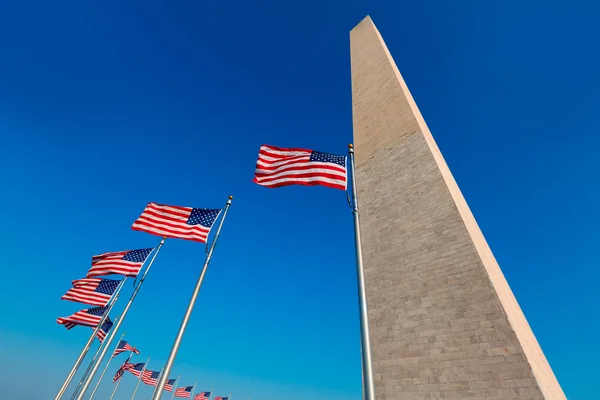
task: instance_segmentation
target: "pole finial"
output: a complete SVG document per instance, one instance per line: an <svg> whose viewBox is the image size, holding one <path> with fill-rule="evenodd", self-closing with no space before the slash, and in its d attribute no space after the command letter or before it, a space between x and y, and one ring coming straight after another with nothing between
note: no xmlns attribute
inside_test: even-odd
<svg viewBox="0 0 600 400"><path fill-rule="evenodd" d="M349 144L348 146L350 150L351 149L353 148L353 144Z"/></svg>
<svg viewBox="0 0 600 400"><path fill-rule="evenodd" d="M229 198L229 200L232 200L233 198L234 197L230 195Z"/></svg>

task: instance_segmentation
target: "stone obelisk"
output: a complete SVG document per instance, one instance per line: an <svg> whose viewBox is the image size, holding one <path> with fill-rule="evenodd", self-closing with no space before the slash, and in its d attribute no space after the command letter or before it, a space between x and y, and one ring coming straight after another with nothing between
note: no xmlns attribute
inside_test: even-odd
<svg viewBox="0 0 600 400"><path fill-rule="evenodd" d="M357 184L359 201L376 392L379 400L402 399L531 399L562 400L565 396L531 329L412 97L381 36L368 16L351 31L352 101Z"/></svg>

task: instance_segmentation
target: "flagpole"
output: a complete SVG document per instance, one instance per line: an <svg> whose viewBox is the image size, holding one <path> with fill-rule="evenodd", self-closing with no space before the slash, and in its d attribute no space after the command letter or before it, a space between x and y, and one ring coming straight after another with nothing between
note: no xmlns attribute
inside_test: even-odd
<svg viewBox="0 0 600 400"><path fill-rule="evenodd" d="M120 291L124 285L124 283L128 278L124 278L119 284L112 297L109 301L109 305L98 324L95 328L68 375L56 396L55 395L55 400L60 400L66 391L76 373L88 352L99 330L104 323L109 314L117 300Z"/></svg>
<svg viewBox="0 0 600 400"><path fill-rule="evenodd" d="M207 255L195 288L191 297L186 311L183 318L181 325L174 342L169 356L164 368L165 373L161 378L160 384L164 385L166 379L169 375L186 329L201 287L216 244L229 208L231 204L233 196L229 196L224 211L214 238ZM160 400L163 391L161 391L154 394L151 400Z"/></svg>
<svg viewBox="0 0 600 400"><path fill-rule="evenodd" d="M81 386L83 382L83 381L89 372L93 363L96 359L102 348L102 343L101 343L92 359L83 375L80 380L78 384L71 397L71 400L74 400L75 396L77 395L78 391Z"/></svg>
<svg viewBox="0 0 600 400"><path fill-rule="evenodd" d="M126 316L130 308L146 277L165 241L166 237L163 237L146 269L135 288L129 300L122 313L121 318L113 327L110 335L106 338L107 344L102 351L85 381L76 400L82 400L94 376L108 349L108 347L114 338Z"/></svg>
<svg viewBox="0 0 600 400"><path fill-rule="evenodd" d="M127 371L123 370L123 372L119 378L116 383L117 383L113 391L109 400L112 400L120 383L121 379L122 379L124 374ZM133 355L131 355L126 362L130 362Z"/></svg>
<svg viewBox="0 0 600 400"><path fill-rule="evenodd" d="M96 353L90 362L85 372L81 378L76 388L72 394L71 399L69 400L74 400L78 393L80 388L92 367L99 354L102 350L103 346L106 342L102 341L96 352ZM119 315L115 318L115 322L119 319Z"/></svg>
<svg viewBox="0 0 600 400"><path fill-rule="evenodd" d="M92 400L109 366L113 358L114 352L117 348L120 342L123 338L125 335L125 333L123 333L119 341L115 347L115 350L113 351L113 355L111 355L96 385L93 390L89 399L90 400Z"/></svg>
<svg viewBox="0 0 600 400"><path fill-rule="evenodd" d="M365 400L376 400L375 387L372 366L372 359L370 337L370 331L368 317L368 309L364 271L362 252L357 193L355 172L354 149L352 143L349 146L349 155L352 179L352 211L354 218L355 247L356 253L357 275L361 338L362 365L363 373L363 383Z"/></svg>
<svg viewBox="0 0 600 400"><path fill-rule="evenodd" d="M136 387L132 396L131 400L133 400L135 396L142 378L144 372L147 368L150 358L148 358L148 359L141 371L140 374Z"/></svg>
<svg viewBox="0 0 600 400"><path fill-rule="evenodd" d="M158 381L159 381L164 369L163 368L159 374L159 380L158 379L157 384L153 392L153 394L154 396L154 392L158 389L159 385L158 387ZM163 389L164 391L164 388Z"/></svg>
<svg viewBox="0 0 600 400"><path fill-rule="evenodd" d="M195 392L195 388L197 383L195 382L193 387L192 390L190 398L190 400L193 400L194 392Z"/></svg>
<svg viewBox="0 0 600 400"><path fill-rule="evenodd" d="M116 385L113 391L109 400L112 400L120 383L120 382L123 377L122 375L118 380Z"/></svg>
<svg viewBox="0 0 600 400"><path fill-rule="evenodd" d="M175 381L173 386L171 400L173 400L174 394L180 378L180 377L179 375L176 381Z"/></svg>

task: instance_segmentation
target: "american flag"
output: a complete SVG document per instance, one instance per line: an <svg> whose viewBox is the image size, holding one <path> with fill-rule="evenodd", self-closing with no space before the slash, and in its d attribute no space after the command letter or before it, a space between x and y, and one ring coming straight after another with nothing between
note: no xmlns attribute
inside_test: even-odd
<svg viewBox="0 0 600 400"><path fill-rule="evenodd" d="M132 373L135 376L139 378L142 372L142 371L145 367L145 363L137 363L131 368L127 370Z"/></svg>
<svg viewBox="0 0 600 400"><path fill-rule="evenodd" d="M124 352L129 351L130 351L136 354L140 354L140 351L130 345L127 341L123 340L121 340L118 345L113 354L113 357Z"/></svg>
<svg viewBox="0 0 600 400"><path fill-rule="evenodd" d="M88 271L87 278L105 275L117 274L134 277L136 277L149 254L155 249L149 248L147 249L131 250L115 252L111 252L98 255L92 257L92 268Z"/></svg>
<svg viewBox="0 0 600 400"><path fill-rule="evenodd" d="M169 380L165 383L164 390L171 392L173 391L173 386L177 380L178 379L167 379Z"/></svg>
<svg viewBox="0 0 600 400"><path fill-rule="evenodd" d="M108 307L93 307L95 308L85 309L77 312L71 316L62 318L62 317L57 318L57 323L64 325L66 329L71 329L77 325L87 326L94 327L98 325L101 320L103 315L107 308Z"/></svg>
<svg viewBox="0 0 600 400"><path fill-rule="evenodd" d="M211 396L211 392L200 392L194 396L194 400L209 400L210 396Z"/></svg>
<svg viewBox="0 0 600 400"><path fill-rule="evenodd" d="M321 185L338 189L346 190L347 180L346 157L311 150L292 148L280 148L266 145L260 147L254 180L258 185L269 187L277 187L297 184L302 185Z"/></svg>
<svg viewBox="0 0 600 400"><path fill-rule="evenodd" d="M131 354L130 356L121 366L116 373L113 379L113 383L117 381L123 375L125 371L132 369L135 365L135 364L129 362L131 357Z"/></svg>
<svg viewBox="0 0 600 400"><path fill-rule="evenodd" d="M160 371L155 371L145 370L142 374L141 381L148 385L155 386L156 386L160 375Z"/></svg>
<svg viewBox="0 0 600 400"><path fill-rule="evenodd" d="M193 390L193 386L190 386L186 387L181 387L176 389L174 395L174 397L187 398L191 398L191 391Z"/></svg>
<svg viewBox="0 0 600 400"><path fill-rule="evenodd" d="M99 341L102 342L105 338L112 327L113 323L110 319L108 315L107 318L98 331L96 335Z"/></svg>
<svg viewBox="0 0 600 400"><path fill-rule="evenodd" d="M227 400L229 399L228 395L227 397L215 396L213 400Z"/></svg>
<svg viewBox="0 0 600 400"><path fill-rule="evenodd" d="M142 214L134 223L132 227L135 230L143 231L148 233L167 237L184 239L206 243L211 227L221 211L220 209L205 209L177 206L163 205L151 202L146 207Z"/></svg>
<svg viewBox="0 0 600 400"><path fill-rule="evenodd" d="M73 287L66 294L61 297L61 299L98 306L104 306L108 303L121 281L117 280L113 280L96 278L87 278L83 279L75 280L72 283Z"/></svg>

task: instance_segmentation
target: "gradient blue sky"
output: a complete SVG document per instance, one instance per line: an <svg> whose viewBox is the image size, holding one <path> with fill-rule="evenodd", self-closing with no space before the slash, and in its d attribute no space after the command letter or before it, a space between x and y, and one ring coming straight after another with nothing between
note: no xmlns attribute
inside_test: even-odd
<svg viewBox="0 0 600 400"><path fill-rule="evenodd" d="M129 229L148 201L200 207L221 207L231 193L235 199L172 375L220 395L233 393L234 399L277 400L357 400L362 396L352 223L343 191L298 187L269 190L251 183L259 144L303 147L343 154L352 137L348 31L369 13L379 28L569 399L596 399L600 352L593 339L600 327L597 292L598 272L599 177L600 77L598 6L580 2L514 1L236 1L53 2L25 0L0 4L0 207L3 289L0 293L3 317L0 321L0 398L40 399L53 396L90 331L85 328L66 331L54 321L77 310L79 305L58 300L72 280L84 276L92 254L157 245L159 238ZM204 257L202 244L168 240L124 326L128 340L152 358L150 369L163 366ZM129 375L119 390L128 399L135 381ZM111 388L107 381L99 393L106 395ZM139 394L149 397L150 389L144 386Z"/></svg>

